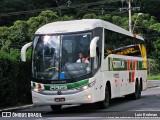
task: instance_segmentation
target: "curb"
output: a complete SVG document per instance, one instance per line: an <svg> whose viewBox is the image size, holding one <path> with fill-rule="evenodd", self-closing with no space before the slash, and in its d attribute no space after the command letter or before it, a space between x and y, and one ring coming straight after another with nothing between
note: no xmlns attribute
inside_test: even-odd
<svg viewBox="0 0 160 120"><path fill-rule="evenodd" d="M148 84L147 88L149 88L160 87L160 80L147 80L147 84Z"/></svg>
<svg viewBox="0 0 160 120"><path fill-rule="evenodd" d="M160 87L159 85L154 85L156 86L147 86L147 88L149 88Z"/></svg>
<svg viewBox="0 0 160 120"><path fill-rule="evenodd" d="M36 106L32 104L28 105L21 106L9 108L0 109L0 112L6 111L10 111L21 110L30 108L34 108Z"/></svg>

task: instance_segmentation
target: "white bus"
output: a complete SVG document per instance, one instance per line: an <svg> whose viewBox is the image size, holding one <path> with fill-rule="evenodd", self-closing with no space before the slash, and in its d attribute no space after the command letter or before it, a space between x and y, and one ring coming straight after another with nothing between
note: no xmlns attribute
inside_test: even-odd
<svg viewBox="0 0 160 120"><path fill-rule="evenodd" d="M147 77L147 62L146 49L144 43L144 39L138 35L134 35L126 30L111 23L102 20L96 19L81 19L83 20L63 21L55 22L47 24L41 27L37 30L35 34L34 41L24 45L21 51L21 55L22 61L26 61L26 49L32 45L32 78L31 82L32 96L33 104L38 105L50 105L53 110L61 110L62 105L81 104L96 103L102 108L108 108L110 99L123 96L128 97L133 99L137 99L141 97L141 91L146 89ZM77 62L80 54L82 61Z"/></svg>

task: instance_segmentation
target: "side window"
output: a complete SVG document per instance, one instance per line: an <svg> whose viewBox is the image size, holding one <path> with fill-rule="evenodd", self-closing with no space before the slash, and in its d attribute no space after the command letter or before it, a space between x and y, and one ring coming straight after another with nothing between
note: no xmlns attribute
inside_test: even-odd
<svg viewBox="0 0 160 120"><path fill-rule="evenodd" d="M122 55L132 56L131 55L133 49L132 48L134 47L134 43L132 42L134 42L132 38L128 36L122 34L118 34L119 38L118 42L119 41L118 43L117 41L118 45L117 43L117 48L115 50L115 54Z"/></svg>
<svg viewBox="0 0 160 120"><path fill-rule="evenodd" d="M110 31L105 29L105 33L104 44L104 58L106 58L109 54L113 54L113 53L114 45L113 47L114 40L112 36L113 36L112 33L114 33Z"/></svg>
<svg viewBox="0 0 160 120"><path fill-rule="evenodd" d="M125 34L122 34L108 30L105 30L105 35L104 52L104 58L105 58L110 54L124 55L129 56L134 56L141 57L141 55L146 53L144 51L147 51L145 50L144 50L145 48L145 47L142 40L136 39L132 37L124 35ZM143 50L143 53L142 52L142 48Z"/></svg>
<svg viewBox="0 0 160 120"><path fill-rule="evenodd" d="M115 50L117 50L120 46L121 44L122 46L122 42L121 42L119 34L115 32L109 30L105 30L105 36L104 51L104 58L105 58L110 54L115 54Z"/></svg>

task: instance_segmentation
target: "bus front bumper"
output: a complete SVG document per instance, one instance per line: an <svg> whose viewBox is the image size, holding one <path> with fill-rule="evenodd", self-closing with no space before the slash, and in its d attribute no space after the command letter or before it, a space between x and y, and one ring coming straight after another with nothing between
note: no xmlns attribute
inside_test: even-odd
<svg viewBox="0 0 160 120"><path fill-rule="evenodd" d="M33 104L38 105L64 105L75 104L79 104L92 103L96 102L95 100L94 91L94 87L93 87L91 88L90 88L86 90L73 94L61 95L46 95L42 94L32 91L32 98ZM58 100L60 101L57 101Z"/></svg>

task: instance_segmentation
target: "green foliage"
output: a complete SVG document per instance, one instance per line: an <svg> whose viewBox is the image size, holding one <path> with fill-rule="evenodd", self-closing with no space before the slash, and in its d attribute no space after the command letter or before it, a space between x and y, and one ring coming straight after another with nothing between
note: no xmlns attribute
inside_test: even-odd
<svg viewBox="0 0 160 120"><path fill-rule="evenodd" d="M57 0L57 2L54 0L1 0L0 3L0 13L5 13L21 11L35 10L35 12L29 12L28 14L8 16L2 16L0 19L0 25L8 25L8 26L12 25L13 22L19 19L27 19L34 16L38 14L39 12L36 11L36 9L46 9L52 7L56 7L58 8L58 5L62 8L61 13L62 11L62 16L65 15L69 15L76 16L77 19L81 18L86 14L91 12L93 13L100 14L101 12L101 8L104 8L105 12L106 13L113 12L113 14L119 11L113 11L116 9L111 9L113 8L117 8L117 9L121 7L121 3L120 0L105 0L107 1L103 4L95 4L87 6L89 2L90 3L93 2L97 2L97 0L83 0L75 1L77 0L72 0L71 7L67 7L67 0ZM137 2L141 0L135 1L136 3L136 5L133 4L133 7L137 6L141 6L141 12L144 13L148 13L154 16L155 16L160 20L159 14L160 8L160 1L156 0L142 0L141 2ZM124 2L124 7L126 7L126 2ZM57 12L60 10L56 8ZM124 13L120 14L123 16ZM84 4L85 5L80 5L80 4ZM72 7L75 6L77 7Z"/></svg>
<svg viewBox="0 0 160 120"><path fill-rule="evenodd" d="M8 36L8 40L12 42L12 43L19 42L24 42L26 39L26 35L28 31L28 24L24 21L19 20L15 21L13 26L12 26L7 29L11 32L10 33Z"/></svg>
<svg viewBox="0 0 160 120"><path fill-rule="evenodd" d="M119 16L113 16L112 18L112 22L116 24L117 25L122 25L121 20L122 18Z"/></svg>
<svg viewBox="0 0 160 120"><path fill-rule="evenodd" d="M57 13L50 10L45 10L47 11L43 11L39 14L40 15L36 17L32 17L27 21L28 27L29 25L28 32L28 37L30 40L33 39L34 34L38 28L48 23L53 22L57 20L58 20L58 18Z"/></svg>
<svg viewBox="0 0 160 120"><path fill-rule="evenodd" d="M159 74L160 70L160 66L158 60L154 58L155 59L148 59L148 73L151 75L155 75Z"/></svg>
<svg viewBox="0 0 160 120"><path fill-rule="evenodd" d="M32 17L26 21L18 20L14 22L13 26L9 27L4 26L0 28L0 82L1 80L0 88L1 92L0 97L4 99L0 99L0 106L11 105L17 104L20 103L26 103L30 102L30 80L31 72L30 74L31 69L30 62L24 63L20 62L20 53L19 49L15 49L14 45L19 44L24 44L27 42L32 41L34 34L38 28L48 23L56 21L61 21L72 20L76 18L73 16L61 15L63 16L58 16L56 12L49 10L41 12L37 17ZM156 31L159 35L160 33L160 22L159 24L155 17L148 14L144 14L140 16L139 17L137 22L136 22L137 16L139 14L134 14L132 17L133 22L133 26L136 23L136 25L134 33L137 33L143 35L153 34ZM88 13L86 8L80 12L76 14L80 14L75 17L89 19L100 19L111 22L124 28L128 30L128 17L108 14L102 15L98 15L94 13ZM160 64L159 62L160 56L160 39L154 39L154 42L150 42L151 39L148 39L147 47L149 57L150 56L154 56L155 62L153 62L155 70L159 72L159 68ZM29 49L27 53L28 59L30 59L31 53L31 49ZM5 103L3 102L1 101L5 101Z"/></svg>
<svg viewBox="0 0 160 120"><path fill-rule="evenodd" d="M88 14L85 14L83 17L83 19L96 19L97 18L96 14L92 13Z"/></svg>
<svg viewBox="0 0 160 120"><path fill-rule="evenodd" d="M14 46L16 44L23 44L32 40L37 29L45 24L56 21L60 18L57 15L57 13L50 10L47 10L42 12L36 17L32 17L28 20L26 21L18 20L14 22L13 26L9 27L0 27L0 36L1 34L0 41L0 45L1 45L0 49L4 51L8 52L10 48L10 46ZM69 20L67 19L73 19L73 17L69 17L65 16L63 19Z"/></svg>
<svg viewBox="0 0 160 120"><path fill-rule="evenodd" d="M160 75L156 74L158 75L151 74L149 76L148 74L147 80L160 80Z"/></svg>
<svg viewBox="0 0 160 120"><path fill-rule="evenodd" d="M61 21L74 20L74 17L73 16L69 16L65 15L59 18L60 22Z"/></svg>
<svg viewBox="0 0 160 120"><path fill-rule="evenodd" d="M52 11L49 10L41 12L37 17L32 17L28 20L27 21L23 21L19 20L14 22L13 26L9 27L0 27L0 35L1 33L0 42L1 46L0 55L0 80L1 84L0 85L0 89L2 94L0 94L1 99L0 102L0 106L3 107L17 105L20 103L23 104L31 103L30 79L31 75L31 64L29 58L30 60L31 54L31 50L30 48L27 52L28 63L22 63L20 60L20 50L10 46L16 43L21 43L23 44L32 40L33 37L36 30L43 25L52 22L60 20L69 20L73 19L73 16L68 16L58 17L56 13Z"/></svg>
<svg viewBox="0 0 160 120"><path fill-rule="evenodd" d="M159 63L160 57L160 39L159 39L155 41L153 41L153 43L155 50L154 54L154 58L157 59L158 64Z"/></svg>
<svg viewBox="0 0 160 120"><path fill-rule="evenodd" d="M20 51L16 50L14 50L9 54L10 53L0 51L0 83L1 81L0 88L0 106L2 107L18 105L19 103L23 104L27 104L31 103L30 83L30 73L31 69L29 63L24 63L20 62L19 57Z"/></svg>
<svg viewBox="0 0 160 120"><path fill-rule="evenodd" d="M100 15L99 14L98 19L106 20L104 21L110 21L111 23L112 19L112 16L110 14L106 14L104 15Z"/></svg>
<svg viewBox="0 0 160 120"><path fill-rule="evenodd" d="M151 29L155 30L159 32L160 32L160 23L156 23L152 25L151 24L150 29Z"/></svg>

